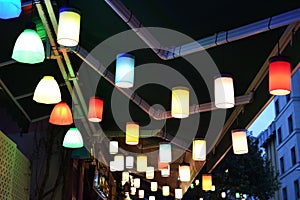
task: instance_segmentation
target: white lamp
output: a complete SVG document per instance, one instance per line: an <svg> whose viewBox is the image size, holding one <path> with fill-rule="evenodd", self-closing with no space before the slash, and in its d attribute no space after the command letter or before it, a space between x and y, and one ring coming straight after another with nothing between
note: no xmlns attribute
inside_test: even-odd
<svg viewBox="0 0 300 200"><path fill-rule="evenodd" d="M61 101L61 95L59 86L53 76L44 76L40 81L35 89L33 97L33 100L39 103L50 104L56 104Z"/></svg>
<svg viewBox="0 0 300 200"><path fill-rule="evenodd" d="M221 75L216 77L214 81L214 90L215 102L215 106L218 108L226 109L227 108L231 108L235 105L234 92L233 80L231 76L227 74L223 74Z"/></svg>
<svg viewBox="0 0 300 200"><path fill-rule="evenodd" d="M203 139L196 139L194 140L193 141L192 156L193 160L198 161L205 161L206 159L206 141Z"/></svg>
<svg viewBox="0 0 300 200"><path fill-rule="evenodd" d="M247 130L243 129L235 129L237 130L232 130L232 140L233 150L234 154L243 154L248 153L248 149L247 136L246 134Z"/></svg>

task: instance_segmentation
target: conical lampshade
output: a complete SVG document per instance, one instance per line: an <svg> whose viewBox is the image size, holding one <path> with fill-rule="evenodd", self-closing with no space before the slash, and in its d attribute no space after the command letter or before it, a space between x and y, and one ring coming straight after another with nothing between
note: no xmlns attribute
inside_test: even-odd
<svg viewBox="0 0 300 200"><path fill-rule="evenodd" d="M94 122L101 122L102 120L103 111L103 107L104 101L97 97L91 97L89 102L88 119L89 121Z"/></svg>
<svg viewBox="0 0 300 200"><path fill-rule="evenodd" d="M79 148L83 147L83 139L81 134L77 128L70 128L67 132L64 138L63 142L63 146L67 148Z"/></svg>
<svg viewBox="0 0 300 200"><path fill-rule="evenodd" d="M73 123L73 119L71 110L67 103L65 102L58 102L60 103L56 104L51 113L50 117L49 122L56 125L69 125Z"/></svg>
<svg viewBox="0 0 300 200"><path fill-rule="evenodd" d="M18 62L22 63L33 64L40 63L44 61L45 57L44 47L41 39L35 30L35 25L34 23L30 23L27 29L26 29L20 34L15 43L13 51L12 58Z"/></svg>
<svg viewBox="0 0 300 200"><path fill-rule="evenodd" d="M55 104L61 101L61 95L59 86L54 77L50 76L44 76L43 78L38 84L34 92L33 99L35 101L39 103L50 104Z"/></svg>
<svg viewBox="0 0 300 200"><path fill-rule="evenodd" d="M9 19L19 17L20 14L22 10L21 4L21 0L0 0L0 18L3 19Z"/></svg>

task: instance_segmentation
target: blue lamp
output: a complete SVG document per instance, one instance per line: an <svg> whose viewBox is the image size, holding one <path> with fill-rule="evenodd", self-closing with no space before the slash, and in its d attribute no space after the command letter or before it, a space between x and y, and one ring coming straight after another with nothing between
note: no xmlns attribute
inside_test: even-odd
<svg viewBox="0 0 300 200"><path fill-rule="evenodd" d="M0 18L3 19L9 19L19 17L20 14L22 10L21 4L21 0L0 0Z"/></svg>
<svg viewBox="0 0 300 200"><path fill-rule="evenodd" d="M123 88L129 88L133 87L134 77L134 56L126 53L122 53L124 54L119 54L117 55L116 66L116 71L115 82L116 86Z"/></svg>

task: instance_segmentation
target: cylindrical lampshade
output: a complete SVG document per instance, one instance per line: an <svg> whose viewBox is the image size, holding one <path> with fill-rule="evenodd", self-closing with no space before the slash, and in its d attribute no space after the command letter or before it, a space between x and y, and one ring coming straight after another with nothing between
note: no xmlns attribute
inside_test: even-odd
<svg viewBox="0 0 300 200"><path fill-rule="evenodd" d="M134 157L132 156L126 156L126 168L128 169L132 169L134 165Z"/></svg>
<svg viewBox="0 0 300 200"><path fill-rule="evenodd" d="M193 140L192 152L192 156L193 160L198 161L205 161L206 159L206 141L203 139L197 139Z"/></svg>
<svg viewBox="0 0 300 200"><path fill-rule="evenodd" d="M110 171L113 172L117 171L117 165L116 167L115 161L110 161Z"/></svg>
<svg viewBox="0 0 300 200"><path fill-rule="evenodd" d="M150 166L148 166L146 172L146 179L154 179L154 167Z"/></svg>
<svg viewBox="0 0 300 200"><path fill-rule="evenodd" d="M69 125L73 123L73 119L71 110L67 103L65 102L58 102L60 103L56 104L51 113L50 117L49 122L56 125Z"/></svg>
<svg viewBox="0 0 300 200"><path fill-rule="evenodd" d="M131 187L130 191L131 190L130 194L132 195L135 195L136 193L136 188L135 187Z"/></svg>
<svg viewBox="0 0 300 200"><path fill-rule="evenodd" d="M215 106L218 108L226 109L227 108L231 108L235 105L234 88L233 84L233 80L231 76L227 74L223 74L221 75L216 77L214 81L214 88Z"/></svg>
<svg viewBox="0 0 300 200"><path fill-rule="evenodd" d="M211 190L211 191L215 191L216 187L215 189L215 185L212 185Z"/></svg>
<svg viewBox="0 0 300 200"><path fill-rule="evenodd" d="M170 175L170 164L168 164L165 166L167 167L160 170L161 172L161 176L164 177L169 177Z"/></svg>
<svg viewBox="0 0 300 200"><path fill-rule="evenodd" d="M83 147L83 139L81 134L77 128L70 128L65 135L63 142L63 146L67 148L79 148Z"/></svg>
<svg viewBox="0 0 300 200"><path fill-rule="evenodd" d="M234 154L244 154L248 153L248 147L247 136L246 134L247 130L243 129L235 129L237 130L232 130L232 140L233 150Z"/></svg>
<svg viewBox="0 0 300 200"><path fill-rule="evenodd" d="M33 100L39 103L50 104L56 104L61 101L61 95L59 86L53 76L44 76L40 81L35 89L33 97Z"/></svg>
<svg viewBox="0 0 300 200"><path fill-rule="evenodd" d="M160 162L160 159L158 155L158 170L160 170L167 169L169 164L167 163Z"/></svg>
<svg viewBox="0 0 300 200"><path fill-rule="evenodd" d="M200 182L199 179L196 179L195 181L195 185L198 186Z"/></svg>
<svg viewBox="0 0 300 200"><path fill-rule="evenodd" d="M159 156L160 162L164 163L168 163L172 162L172 152L171 143L160 143L159 146Z"/></svg>
<svg viewBox="0 0 300 200"><path fill-rule="evenodd" d="M89 101L88 116L88 120L92 122L101 122L102 120L103 111L103 107L104 101L101 99L97 97L91 97Z"/></svg>
<svg viewBox="0 0 300 200"><path fill-rule="evenodd" d="M186 87L176 87L172 88L172 96L171 111L171 115L175 118L185 118L189 116L189 89Z"/></svg>
<svg viewBox="0 0 300 200"><path fill-rule="evenodd" d="M283 56L274 56L269 59L269 90L270 94L275 95L286 95L290 93L291 89L291 64L288 58L287 58Z"/></svg>
<svg viewBox="0 0 300 200"><path fill-rule="evenodd" d="M182 189L180 188L176 188L175 191L175 199L182 199L183 195L182 194Z"/></svg>
<svg viewBox="0 0 300 200"><path fill-rule="evenodd" d="M45 58L45 54L44 47L43 43L37 32L35 30L35 24L33 23L27 26L31 26L32 27L26 29L20 34L15 43L12 55L12 59L16 60L17 62L29 64L34 64L43 62Z"/></svg>
<svg viewBox="0 0 300 200"><path fill-rule="evenodd" d="M190 166L187 164L183 164L179 166L179 175L180 181L185 182L189 182L190 180Z"/></svg>
<svg viewBox="0 0 300 200"><path fill-rule="evenodd" d="M140 178L135 178L133 179L134 185L135 188L140 188Z"/></svg>
<svg viewBox="0 0 300 200"><path fill-rule="evenodd" d="M123 53L125 54L118 54L117 56L116 65L116 69L115 82L116 86L123 88L129 88L133 87L134 79L134 56L129 54Z"/></svg>
<svg viewBox="0 0 300 200"><path fill-rule="evenodd" d="M170 194L170 187L168 186L162 186L162 195L165 196L169 196Z"/></svg>
<svg viewBox="0 0 300 200"><path fill-rule="evenodd" d="M124 156L120 154L114 156L115 166L117 167L117 171L123 171L124 169Z"/></svg>
<svg viewBox="0 0 300 200"><path fill-rule="evenodd" d="M156 192L158 187L158 183L156 182L151 182L150 184L150 188L152 192Z"/></svg>
<svg viewBox="0 0 300 200"><path fill-rule="evenodd" d="M138 193L139 198L144 198L144 190L139 190Z"/></svg>
<svg viewBox="0 0 300 200"><path fill-rule="evenodd" d="M209 174L203 174L202 177L202 188L204 191L208 191L211 190L212 186L212 176Z"/></svg>
<svg viewBox="0 0 300 200"><path fill-rule="evenodd" d="M22 10L21 1L22 0L0 0L0 18L3 19L9 19L19 17L20 14Z"/></svg>
<svg viewBox="0 0 300 200"><path fill-rule="evenodd" d="M63 46L71 47L76 46L77 46L79 41L80 27L80 16L79 11L73 8L67 7L61 7L59 13L59 20L57 34L57 43Z"/></svg>
<svg viewBox="0 0 300 200"><path fill-rule="evenodd" d="M122 181L127 182L129 182L129 176L130 178L129 172L122 172Z"/></svg>
<svg viewBox="0 0 300 200"><path fill-rule="evenodd" d="M139 124L134 122L127 122L126 127L126 138L125 140L126 144L131 145L137 145L139 141Z"/></svg>
<svg viewBox="0 0 300 200"><path fill-rule="evenodd" d="M222 191L224 192L221 192L221 196L222 198L226 198L226 192Z"/></svg>
<svg viewBox="0 0 300 200"><path fill-rule="evenodd" d="M143 154L139 154L141 155L137 155L137 171L140 172L146 172L147 170L147 156Z"/></svg>
<svg viewBox="0 0 300 200"><path fill-rule="evenodd" d="M149 196L149 200L155 200L155 196Z"/></svg>
<svg viewBox="0 0 300 200"><path fill-rule="evenodd" d="M109 153L112 154L117 154L118 152L118 141L110 141L109 146Z"/></svg>

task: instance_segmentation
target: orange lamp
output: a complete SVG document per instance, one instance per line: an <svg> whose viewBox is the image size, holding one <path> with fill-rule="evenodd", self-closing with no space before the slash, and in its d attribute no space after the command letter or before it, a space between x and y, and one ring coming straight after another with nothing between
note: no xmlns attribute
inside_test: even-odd
<svg viewBox="0 0 300 200"><path fill-rule="evenodd" d="M73 123L73 119L70 107L68 105L66 102L58 102L60 103L56 104L51 113L50 117L49 122L56 125L69 125Z"/></svg>
<svg viewBox="0 0 300 200"><path fill-rule="evenodd" d="M89 121L94 122L100 122L102 121L103 109L104 101L97 97L91 97L89 102L88 119Z"/></svg>
<svg viewBox="0 0 300 200"><path fill-rule="evenodd" d="M290 93L291 89L291 65L289 59L283 56L274 56L269 59L269 90L270 94L275 95L286 95Z"/></svg>
<svg viewBox="0 0 300 200"><path fill-rule="evenodd" d="M204 191L208 191L211 190L212 186L212 176L209 174L203 174L202 177L202 188Z"/></svg>

